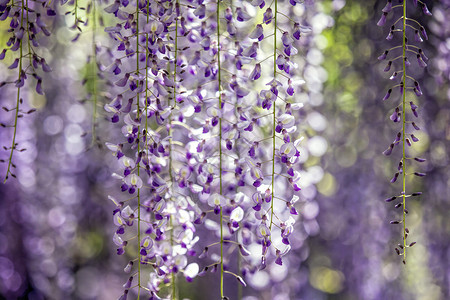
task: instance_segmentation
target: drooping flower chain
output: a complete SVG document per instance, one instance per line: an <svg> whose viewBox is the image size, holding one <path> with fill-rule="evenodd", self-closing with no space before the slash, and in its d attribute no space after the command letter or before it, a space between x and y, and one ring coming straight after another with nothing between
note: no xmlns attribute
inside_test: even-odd
<svg viewBox="0 0 450 300"><path fill-rule="evenodd" d="M139 244L137 279L138 294L141 288L149 290L150 295L156 295L165 284L175 286L173 273L183 272L188 280L194 277L198 271L196 264L187 265L186 254L192 255L191 249L196 241L192 223L196 207L189 197L176 190L177 186L173 180L180 171L176 162L184 151L176 146L184 143L175 141L174 136L177 132L172 127L184 124L178 116L179 125L173 122L176 118L175 112L179 109L175 101L177 95L175 65L183 63L174 60L177 52L175 48L179 38L177 33L180 9L176 9L175 3L139 2L133 11L116 2L104 9L126 20L106 30L119 42L118 50L126 53L125 57L116 59L110 70L120 78L114 85L125 88L105 109L113 113L111 121L116 124L122 117L125 125L122 130L126 137L129 146L122 144L107 144L123 164L124 172L120 177L123 182L122 191L137 195L137 204L132 208L119 203L115 215L116 222L119 227L116 237L124 233L125 225L132 226L132 221L136 220L137 233L136 238ZM144 285L141 267L144 263L153 266L148 285ZM119 248L118 253L122 254L128 242L115 238ZM123 297L127 295L133 281L132 275L126 285ZM124 72L120 68L129 68L129 64L134 64L134 71ZM125 155L125 147L132 151L133 158ZM125 271L131 271L133 263L137 260L131 260ZM172 288L172 298L176 294ZM179 73L184 71L178 66Z"/></svg>
<svg viewBox="0 0 450 300"><path fill-rule="evenodd" d="M258 92L256 106L249 109L246 115L241 115L240 119L245 119L241 127L249 145L246 163L255 191L252 196L253 208L257 222L256 232L262 244L262 253L261 268L265 267L267 255L271 246L275 249L276 263L282 264L282 257L290 250L289 236L292 232L294 219L291 215L298 215L293 205L298 198L295 193L301 190L298 185L299 175L295 164L300 154L297 148L299 141L291 140L291 134L295 132L296 126L296 120L292 114L292 110L298 110L301 106L294 103L293 96L296 88L291 79L295 74L294 67L289 59L298 53L293 41L300 39L300 26L282 11L288 11L290 7L282 7L276 0L271 7L266 7L264 3L258 0L255 4L265 11L262 23L256 25L250 36L253 41L252 46L244 50L243 54L254 61L254 67L249 76L249 80L257 80L261 77L264 66L272 67L272 75L270 79L264 78L267 87ZM257 56L257 49L272 41L273 52L269 60ZM266 139L264 132L259 131L265 126L272 127L270 139ZM300 2L291 1L291 5L295 5ZM277 235L273 235L273 230L278 231ZM292 190L284 188L291 185ZM267 40L263 35L270 36ZM283 211L283 206L289 209Z"/></svg>
<svg viewBox="0 0 450 300"><path fill-rule="evenodd" d="M243 244L253 242L248 234L254 235L263 247L263 267L271 239L270 230L273 224L280 229L280 238L286 245L295 219L282 222L280 213L269 189L258 191L263 183L262 162L274 166L279 164L287 166L286 181L298 191L296 171L293 166L299 153L290 139L289 132L295 129L295 121L291 114L294 104L285 102L285 114L275 110L278 86L272 86L271 102L262 107L261 97L245 98L259 77L261 62L256 64L258 43L236 31L234 21L245 23L251 19L243 2L228 6L220 1L195 5L179 2L166 3L140 2L135 12L117 1L104 9L124 21L105 29L119 44L118 51L125 54L121 59L119 54L109 70L118 76L115 86L123 88L106 108L112 115L112 123L126 122L122 130L129 143L107 144L123 165L123 174L115 176L123 181L122 190L131 194L137 193L137 207L116 201L115 222L119 227L114 239L119 248L118 253L122 254L128 242L120 236L125 236L125 228L134 225L133 221L152 223L153 218L161 220L146 232L138 227L136 239L144 243L153 254L144 260L156 269L148 288L152 295L158 293L163 283L175 284L166 275L182 269L186 264L174 270L173 251L161 249L168 237L157 232L173 231L176 225L187 225L176 219L172 210L175 205L178 212L189 209L184 217L197 224L204 223L221 237L219 241L209 246L220 245L220 259L211 265L221 269L221 296L225 298L223 288L223 275L228 272L245 285L244 279L223 267L229 260L224 253L226 245L234 245L244 257L250 254ZM292 72L289 56L297 52L288 33L283 31L283 50L272 54L274 77L269 81L286 84L287 94L293 96L294 88L290 80L276 81L276 66L290 76ZM250 128L254 125L274 127L271 137L273 153L259 153L257 157L252 152L260 141ZM266 183L274 191L278 180L273 167ZM184 271L186 277L191 278L198 272L198 266L191 264ZM264 108L271 109L272 122L259 121ZM292 204L299 197L293 196L291 201L279 202L287 206L292 214L297 214ZM264 199L272 203L270 212L261 214L261 209ZM153 198L147 204L142 202L148 184ZM281 264L281 257L290 247L286 246L283 251L276 249L276 262ZM264 23L271 24L273 17L268 8ZM293 22L295 39L300 37L299 25ZM133 279L129 279L123 297L127 295ZM138 288L143 287L138 265ZM172 240L174 235L170 233L170 246L180 242ZM276 137L283 141L283 145L275 145ZM190 247L195 244L192 228ZM259 2L252 4L263 8L266 4ZM134 261L130 262L126 269L130 270ZM252 72L245 64L257 70ZM160 256L168 258L157 262ZM276 136L276 131L284 137Z"/></svg>
<svg viewBox="0 0 450 300"><path fill-rule="evenodd" d="M14 124L0 124L3 127L13 127L12 142L10 147L2 147L9 152L8 165L4 181L6 182L9 176L16 177L12 170L15 166L13 162L13 157L14 151L24 151L27 149L18 149L19 145L16 141L18 123L18 119L27 114L33 113L36 109L30 109L25 111L21 108L23 101L21 90L27 88L26 81L29 75L33 76L36 81L35 89L38 94L43 95L42 78L38 73L40 68L45 72L50 72L51 70L44 57L40 56L39 44L43 35L49 37L51 33L48 28L52 17L56 15L55 4L50 1L44 1L38 4L27 0L13 1L5 1L0 2L0 21L5 22L10 19L8 31L12 34L7 43L7 47L0 52L0 60L6 59L8 52L12 52L13 57L13 61L8 68L10 70L18 69L17 80L13 81L7 80L0 82L0 88L5 89L9 87L13 84L17 89L15 107L2 106L3 110L10 112L14 112Z"/></svg>
<svg viewBox="0 0 450 300"><path fill-rule="evenodd" d="M207 118L203 123L202 134L211 134L211 138L199 136L199 141L195 144L197 153L206 153L198 159L202 173L206 166L202 162L219 165L215 172L213 167L203 175L203 181L199 184L211 183L206 190L207 197L202 195L216 214L220 215L218 224L211 227L220 232L220 241L212 244L221 246L220 262L205 267L204 272L213 265L216 269L219 265L223 274L223 242L233 246L244 256L249 254L245 247L244 243L250 244L256 238L263 246L262 266L265 266L267 250L271 242L269 225L265 225L269 216L260 212L264 199L271 203L271 193L266 190L258 191L264 179L261 164L255 161L255 145L265 139L254 135L258 130L253 131L253 126L268 125L261 122L262 117L258 110L262 112L260 97L249 97L249 89L261 75L261 63L255 62L259 45L254 39L263 40L263 34L256 35L251 31L250 38L240 37L238 43L233 37L237 33L233 25L234 18L241 23L251 19L243 5L236 4L235 17L232 7L225 7L223 11L227 32L217 34L219 47L216 57L223 53L225 62L229 65L220 64L217 58L218 70L210 69L207 58L214 55L214 48L210 49L211 41L207 34L199 43L204 48L196 52L204 54L202 74L207 78L215 75L217 82L221 82L220 69L226 72L229 85L219 87L221 110L217 112L217 103L207 104ZM276 65L276 60L296 51L286 33L283 38L286 54L273 55L274 64L283 69L289 74L289 57ZM287 222L278 222L283 242L289 244L288 237L293 228L294 218L288 218ZM287 114L280 119L275 115L277 123L289 119L285 127L281 126L280 132L285 128L286 144L290 141L286 128L292 128L296 120ZM285 246L283 251L276 249L276 262L282 264L281 256L289 250L289 246ZM299 198L294 196L291 201L280 202L289 207L293 215L297 214L292 204ZM209 14L207 9L200 7L195 12L201 17ZM261 160L269 163L276 160L270 158L268 153L263 152ZM294 37L300 38L299 24L293 23L296 33ZM227 271L232 275L245 285L240 275ZM219 180L214 188L214 174L218 171ZM224 176L235 176L223 181L230 184L223 186L221 182ZM202 99L209 100L208 91L203 91ZM287 152L291 157L299 154L291 149ZM205 256L211 249L208 245L201 256ZM284 163L294 164L295 159L291 161L286 157ZM289 93L293 94L293 88L288 81ZM266 5L261 2L252 5L263 7ZM287 178L291 185L295 185L294 180ZM272 141L276 138L274 125ZM228 230L223 231L226 219ZM224 297L222 283L220 296ZM249 65L253 70L245 68L245 63ZM236 232L240 234L240 238L234 238ZM213 130L219 124L219 132ZM291 106L287 103L288 111L291 111ZM235 66L230 66L229 62L233 62ZM288 171L292 173L296 174L293 169ZM268 17L272 9L268 9ZM297 185L294 189L300 190ZM256 30L263 27L259 25ZM193 71L197 71L197 65ZM216 144L220 145L218 150ZM239 146L243 143L244 147Z"/></svg>
<svg viewBox="0 0 450 300"><path fill-rule="evenodd" d="M390 78L392 80L400 80L400 83L389 89L383 99L384 102L389 99L394 89L398 89L401 96L401 102L396 107L390 118L395 123L401 122L402 127L391 144L382 154L390 156L395 146L400 144L402 147L402 157L398 165L397 170L390 182L395 183L400 175L402 184L402 190L400 194L386 199L386 202L401 201L395 204L395 208L402 208L402 218L398 220L394 220L389 223L394 224L403 224L402 242L395 249L396 253L402 256L403 263L406 264L406 256L407 248L413 246L416 242L407 243L407 238L410 230L406 227L406 217L408 213L406 202L407 198L421 195L421 192L415 192L408 194L406 190L407 176L411 175L422 177L427 174L418 171L407 173L406 170L407 162L413 160L420 163L426 160L419 157L408 157L407 148L412 146L412 143L420 141L412 132L421 130L414 120L407 120L407 115L411 116L418 117L418 106L412 101L407 102L407 92L412 90L417 97L423 94L418 81L411 76L407 75L407 71L411 64L410 59L413 56L419 67L424 68L427 66L426 62L428 59L423 50L418 46L410 42L414 39L415 43L420 43L428 39L425 28L416 20L407 17L407 1L403 0L401 4L393 6L392 0L388 0L387 4L383 9L383 13L377 24L379 26L384 26L386 22L388 15L396 9L402 10L402 15L393 24L386 39L391 41L398 32L402 33L402 44L385 51L382 55L377 58L380 60L386 60L388 56L392 57L392 52L402 52L389 60L384 70L385 72L394 71ZM414 6L420 6L424 14L431 15L425 3L421 1L413 0ZM414 169L413 164L408 164L408 169ZM394 69L396 61L399 69ZM406 113L408 105L411 113ZM401 23L400 29L395 28Z"/></svg>

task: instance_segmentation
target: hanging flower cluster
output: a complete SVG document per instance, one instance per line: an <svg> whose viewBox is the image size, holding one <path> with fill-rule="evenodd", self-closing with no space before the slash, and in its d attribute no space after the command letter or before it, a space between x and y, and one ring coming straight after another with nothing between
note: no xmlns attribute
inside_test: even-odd
<svg viewBox="0 0 450 300"><path fill-rule="evenodd" d="M371 200L361 203L361 199L386 192L377 180L390 161L369 160L374 154L367 137L380 140L378 121L369 118L385 109L365 100L375 93L376 84L362 84L375 78L372 72L357 73L366 58L361 54L377 38L363 37L361 24L371 17L370 2L347 1L255 0L64 0L56 1L0 0L0 21L5 45L0 48L0 138L3 148L0 160L5 180L18 176L0 191L0 294L7 298L66 298L173 299L196 298L239 299L280 299L321 297L327 294L348 295L363 299L412 297L417 292L445 299L444 276L447 235L438 211L446 212L448 154L445 150L448 108L444 94L448 88L448 49L445 13L449 2L388 0L377 25L388 25L387 40L397 43L379 55L393 83L381 101L391 109L390 119L398 128L383 155L395 157L392 181L403 186L384 200L397 209L390 224L402 224L402 240L395 249L406 264L406 253L415 243L407 239L412 226L406 226L406 217L413 206L415 215L427 220L423 233L433 244L424 259L415 261L428 275L401 285L400 265L386 265L383 254L390 225L359 221L384 219L386 210L373 210ZM203 291L183 287L198 276L215 277L217 284ZM419 180L430 193L426 207L414 199L420 198ZM429 46L421 46L428 37L437 54L432 62L426 56ZM91 145L106 146L108 155L90 148L84 136L92 133ZM113 217L101 211L108 193ZM430 22L410 18L414 13L430 15L434 16ZM111 258L121 264L103 262L110 249L119 256ZM436 85L424 106L418 98ZM426 81L422 80L430 62L433 68ZM426 126L427 113L433 121L433 126ZM20 119L42 107L42 112ZM332 126L327 127L328 116L334 117ZM111 240L104 248L104 234ZM313 243L307 243L308 236L316 236ZM367 264L371 265L371 275L367 276ZM397 94L401 100L391 105ZM113 285L120 277L123 284ZM368 168L375 172L360 172Z"/></svg>
<svg viewBox="0 0 450 300"><path fill-rule="evenodd" d="M412 100L413 96L410 94L407 96L408 91L412 91L417 98L423 95L418 81L412 76L408 74L414 74L410 69L412 65L411 61L415 61L419 68L425 68L427 65L428 58L420 47L414 44L421 43L428 38L426 30L417 20L407 17L407 1L403 0L401 4L393 6L392 1L388 0L387 5L382 9L383 13L377 24L379 26L384 26L389 15L394 13L396 9L401 11L400 16L392 25L386 38L388 40L393 40L396 35L401 39L401 44L384 51L384 53L377 58L380 60L385 60L392 56L392 53L397 52L393 57L389 59L385 68L384 72L394 71L389 79L400 82L389 89L383 99L383 101L388 100L393 92L398 89L401 99L400 103L396 106L390 117L391 121L401 124L401 128L390 145L382 154L388 156L392 154L395 147L400 145L402 153L396 172L390 182L395 183L399 178L402 183L402 190L400 194L395 196L389 197L384 201L389 202L396 201L395 208L402 208L402 218L389 222L392 224L403 224L402 242L395 249L396 253L403 257L403 263L406 264L406 256L407 248L412 247L416 242L407 242L409 230L406 226L406 216L408 213L406 206L408 197L420 196L423 192L417 192L407 193L407 176L412 175L422 177L427 174L416 171L413 161L420 163L425 162L424 158L410 156L408 148L419 140L415 134L420 128L414 119L419 117L417 104ZM431 16L431 13L424 2L415 0L413 2L414 6L419 6L424 14ZM405 172L408 164L409 173Z"/></svg>
<svg viewBox="0 0 450 300"><path fill-rule="evenodd" d="M124 200L110 196L115 205L114 223L117 227L113 239L119 255L127 254L131 258L124 270L132 275L124 285L123 300L135 288L138 295L144 291L152 297L177 297L176 280L180 273L189 281L211 269L220 271L220 296L225 300L224 278L227 273L245 286L245 277L265 267L268 261L281 265L283 256L291 249L289 240L297 214L295 206L300 188L300 176L298 163L300 138L295 115L302 106L294 98L302 82L291 59L298 53L296 41L308 30L288 12L299 2L281 3L274 1L270 7L263 1L239 2L228 5L221 1L178 2L116 1L104 9L118 20L105 30L116 44L107 72L116 78L110 102L105 107L113 127L120 126L123 138L106 144L117 159L119 171L113 175L118 181ZM198 254L194 247L199 241L195 229L203 225L214 233L209 239L201 239L203 251ZM198 255L208 260L202 270L197 262L188 262ZM235 252L242 256L237 272L231 272L237 262L231 254ZM272 48L270 57L263 57L260 48ZM260 254L248 251L259 244ZM264 19L256 21L260 11Z"/></svg>
<svg viewBox="0 0 450 300"><path fill-rule="evenodd" d="M10 153L7 162L8 165L5 177L5 182L10 176L17 177L13 172L14 167L13 158L14 151L25 151L25 148L19 149L19 145L16 141L16 136L18 124L18 119L27 114L33 113L36 109L28 109L24 110L22 106L23 102L24 93L20 91L28 88L30 84L28 78L32 76L35 80L35 90L37 94L43 95L44 91L42 85L42 72L50 72L51 68L43 56L40 44L46 42L43 36L47 37L51 35L50 29L52 18L56 15L55 4L50 1L43 1L38 4L29 0L17 1L4 0L0 2L0 21L9 21L9 38L4 49L0 53L0 60L13 62L7 68L11 71L3 77L0 86L3 90L8 89L16 89L15 103L8 106L2 106L3 110L14 113L14 119L10 122L13 124L0 124L2 128L9 127L13 128L11 147L5 148Z"/></svg>

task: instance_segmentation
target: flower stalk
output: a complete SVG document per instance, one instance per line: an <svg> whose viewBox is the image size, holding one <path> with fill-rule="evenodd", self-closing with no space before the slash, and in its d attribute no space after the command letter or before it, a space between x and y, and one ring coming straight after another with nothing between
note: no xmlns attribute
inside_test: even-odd
<svg viewBox="0 0 450 300"><path fill-rule="evenodd" d="M399 199L401 202L395 204L395 208L402 207L402 216L400 220L396 220L390 221L390 224L398 224L402 223L402 242L395 250L397 254L402 256L402 262L406 265L407 249L416 243L407 244L407 239L409 231L406 225L406 216L408 212L406 200L409 196L422 194L419 192L415 192L410 195L407 194L407 176L412 175L422 177L426 175L425 173L415 172L408 174L406 170L411 168L408 162L407 148L412 146L412 142L417 142L420 140L409 130L421 130L413 121L408 120L408 116L413 115L418 118L417 106L410 100L410 111L412 112L407 114L407 92L412 90L417 97L421 96L423 93L417 80L408 74L407 69L411 64L408 55L416 55L418 66L424 68L428 65L424 62L428 60L421 48L411 44L409 41L423 42L423 39L428 39L425 29L418 21L407 17L407 2L406 0L400 5L392 7L392 1L390 0L383 9L383 14L377 24L379 26L385 26L387 15L395 8L402 8L401 15L391 28L387 39L391 40L396 32L402 32L402 43L398 46L392 47L379 56L377 60L385 60L389 54L397 49L401 49L402 53L393 59L389 60L388 64L384 71L388 72L393 65L401 59L401 69L394 72L390 79L393 80L400 78L401 82L390 88L382 100L385 101L389 99L394 89L400 89L401 101L389 118L395 123L401 122L401 130L397 135L395 139L383 153L387 156L391 155L395 146L401 143L402 152L401 159L397 167L397 171L391 179L391 183L395 183L401 177L402 188L401 195L388 198L384 201L389 202ZM420 4L425 14L431 15L424 3L416 0L415 5ZM407 33L411 31L414 35L414 39L408 39ZM401 19L401 29L395 29L395 24L399 23ZM420 158L415 158L416 163L425 161Z"/></svg>
<svg viewBox="0 0 450 300"><path fill-rule="evenodd" d="M276 101L276 97L273 104L272 120L273 124L272 133L272 163L271 186L271 198L272 196L270 211L271 211L270 216L270 222L269 229L272 230L274 211L274 197L275 193L274 189L275 171L276 146ZM277 24L278 6L278 0L274 0L274 18L273 47L273 79L276 80L277 70L277 62L276 64L277 56L277 30L278 22Z"/></svg>
<svg viewBox="0 0 450 300"><path fill-rule="evenodd" d="M168 123L169 121L169 177L171 182L175 181L174 180L173 173L173 160L172 156L173 152L173 126L172 122L173 118L172 114L174 109L176 105L177 89L177 69L178 47L178 21L179 17L178 14L175 16L174 43L174 58L173 62L174 66L173 77L173 94L172 98L173 102L169 100L168 106L172 108L170 113ZM171 277L172 299L178 300L177 277L175 272L171 272ZM175 247L174 234L174 223L173 221L174 215L171 215L169 220L170 234L170 241L171 247ZM170 185L170 196L172 201L176 204L176 200L174 197L174 185ZM177 0L175 6L178 7L180 2Z"/></svg>
<svg viewBox="0 0 450 300"><path fill-rule="evenodd" d="M136 13L136 48L135 52L136 58L136 77L137 92L136 96L137 108L136 119L139 124L137 127L137 150L138 156L141 151L140 144L141 125L140 118L141 120L140 110L140 106L139 79L140 68L139 59L139 46L140 48L139 39L139 4L137 1L135 15ZM137 219L137 238L138 248L141 241L141 189L139 186L137 189L137 210L138 214ZM141 290L142 286L141 279L142 274L141 265L141 255L142 254L138 253L139 259L137 277L137 286L138 290L137 299L140 299ZM140 177L140 162L137 165L137 176ZM145 68L148 69L147 65Z"/></svg>
<svg viewBox="0 0 450 300"><path fill-rule="evenodd" d="M218 70L217 79L218 83L219 103L219 111L223 112L222 105L222 98L221 75L221 61L220 57L221 53L220 36L220 0L217 0L216 5L217 39L217 62ZM220 226L220 289L221 299L224 298L224 252L223 245L224 241L223 224L223 208L221 205L219 218ZM219 190L219 195L222 196L223 195L222 184L222 113L221 113L218 121L219 131Z"/></svg>
<svg viewBox="0 0 450 300"><path fill-rule="evenodd" d="M402 150L402 189L403 219L403 247L404 245L403 254L403 263L406 263L406 252L407 247L406 240L407 236L406 231L406 148L405 150L406 142L406 89L402 94ZM403 35L402 40L402 47L403 57L406 57L407 46L406 31L406 22L407 18L406 13L406 0L403 0L403 27L402 31ZM402 78L402 83L406 84L406 77L407 79L406 70L406 60L403 60L402 65L403 69Z"/></svg>

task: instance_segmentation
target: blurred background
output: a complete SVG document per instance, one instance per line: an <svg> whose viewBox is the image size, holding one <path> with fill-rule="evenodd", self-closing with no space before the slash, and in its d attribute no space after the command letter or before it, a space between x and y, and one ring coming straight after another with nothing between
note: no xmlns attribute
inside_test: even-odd
<svg viewBox="0 0 450 300"><path fill-rule="evenodd" d="M310 46L299 51L305 63L304 79L307 91L298 100L306 105L297 117L304 121L305 146L302 152L303 186L302 195L305 200L298 209L301 220L296 224L294 249L285 259L283 266L272 266L249 280L249 286L241 290L234 279L225 282L232 300L242 291L245 300L268 299L280 300L291 299L415 299L434 300L450 298L450 179L449 156L450 130L450 25L448 21L450 0L426 1L433 16L425 16L411 5L410 16L418 18L427 30L429 39L423 43L422 48L430 59L427 69L420 69L412 62L411 73L420 83L424 95L414 100L420 113L417 124L421 129L412 154L428 159L416 169L428 175L424 177L408 177L407 187L410 192L422 191L422 196L408 198L410 239L418 243L408 251L408 260L405 267L393 249L401 240L401 227L388 224L399 215L391 203L383 200L401 191L400 183L390 184L400 156L398 151L387 157L382 154L396 136L400 126L388 120L400 97L393 97L384 103L382 99L390 85L389 74L383 72L386 63L376 60L391 45L385 38L390 29L376 26L386 1L307 1L312 12L307 21L313 30L309 38ZM26 95L28 108L37 108L37 112L21 120L18 135L19 143L28 150L16 153L17 178L0 185L0 299L117 299L122 293L122 285L128 278L122 271L128 259L116 255L112 237L115 230L112 221L113 203L106 198L108 194L119 189L111 174L116 166L110 153L102 144L109 139L108 123L102 111L96 127L100 143L91 143L92 121L92 86L80 82L94 76L95 69L85 53L91 53L92 31L81 36L76 49L67 37L76 35L64 26L60 26L54 39L41 46L51 60L53 72L47 74L44 97L29 91ZM180 298L201 299L218 299L218 273L195 279L190 285L180 279ZM15 98L15 89L0 89L2 107ZM11 131L0 128L1 146L10 144ZM1 21L0 43L6 45L8 24ZM95 37L99 44L108 44L107 38L99 29ZM0 123L11 123L12 114L1 113ZM1 61L0 74L5 74L11 62ZM5 164L0 164L0 174L6 174ZM7 158L7 151L2 150L1 158ZM60 18L61 25L69 21Z"/></svg>

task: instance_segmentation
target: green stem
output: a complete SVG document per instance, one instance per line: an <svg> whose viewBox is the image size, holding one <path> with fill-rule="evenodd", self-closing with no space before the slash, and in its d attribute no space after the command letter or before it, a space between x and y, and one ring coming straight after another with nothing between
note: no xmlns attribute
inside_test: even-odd
<svg viewBox="0 0 450 300"><path fill-rule="evenodd" d="M271 212L269 229L272 229L274 210L274 189L275 167L276 141L276 98L273 104L273 110L272 114L273 120L273 128L272 141L273 145L272 152L273 153L272 158L272 167L271 190ZM277 66L276 62L277 44L277 17L278 13L277 0L275 0L274 17L274 24L273 57L273 78L276 79L277 69L276 71Z"/></svg>
<svg viewBox="0 0 450 300"><path fill-rule="evenodd" d="M141 260L139 247L141 239L141 232L140 228L141 216L141 212L140 208L141 206L140 191L139 187L137 190L138 210L137 234L138 252L139 261L138 264L138 274L137 272L138 280L138 292L137 299L140 300L141 280ZM136 2L136 75L139 75L139 6ZM140 109L139 92L136 96L137 104L137 121L140 117ZM138 139L137 148L137 153L140 154L140 125L138 128L137 141ZM137 169L137 175L140 176L140 168L138 164ZM137 79L137 86L139 85L139 81Z"/></svg>
<svg viewBox="0 0 450 300"><path fill-rule="evenodd" d="M217 32L217 45L218 49L217 53L218 67L218 79L219 101L219 109L222 113L222 106L221 83L221 72L220 49L220 0L217 0L216 10ZM225 297L224 296L224 266L223 243L223 209L224 208L220 207L220 257L221 255L220 262L221 271L220 274L220 288L221 298ZM219 185L220 195L224 194L223 193L222 188L222 146L222 114L219 119Z"/></svg>
<svg viewBox="0 0 450 300"><path fill-rule="evenodd" d="M405 130L406 124L406 70L406 66L405 59L403 59L403 75L402 79L403 83L402 106L402 112L403 116L402 121L402 182L403 214L403 247L403 263L406 263L406 211L405 213L406 205L406 156L405 152L406 134ZM406 56L406 1L403 1L403 41L402 39L403 58L407 57Z"/></svg>
<svg viewBox="0 0 450 300"><path fill-rule="evenodd" d="M174 84L173 91L173 108L176 104L176 78L177 66L178 44L178 15L175 20L175 37L174 44L175 48L174 59L174 67L173 80ZM170 135L169 142L169 170L170 182L173 182L173 176L172 171L173 167L172 150L172 137L173 133L172 124L172 111L169 116L169 137ZM176 275L173 271L171 274L172 296L172 300L177 300L178 298L177 292ZM171 227L170 240L171 245L173 248L174 242L173 232L174 232L172 216L170 216L170 229ZM173 190L172 190L170 194L173 198ZM169 98L169 106L171 106L171 102ZM173 185L169 188L173 189ZM176 2L178 5L178 0ZM170 63L169 66L170 69Z"/></svg>

